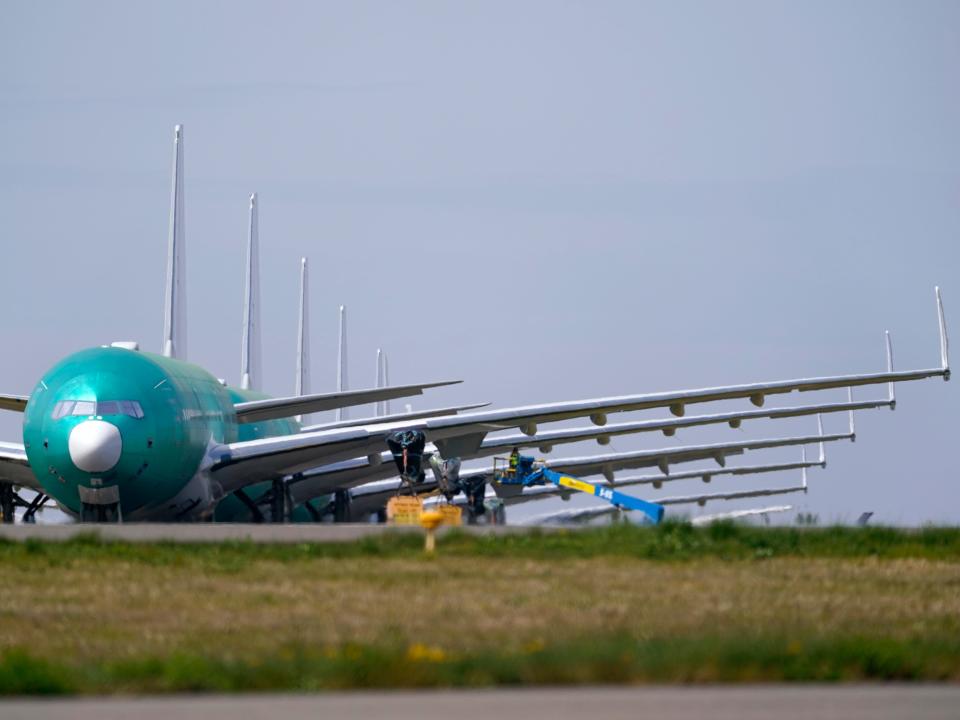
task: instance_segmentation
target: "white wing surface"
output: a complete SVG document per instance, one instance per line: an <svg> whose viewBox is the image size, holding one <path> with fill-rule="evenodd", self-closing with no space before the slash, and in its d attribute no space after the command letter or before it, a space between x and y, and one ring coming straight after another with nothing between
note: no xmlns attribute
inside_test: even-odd
<svg viewBox="0 0 960 720"><path fill-rule="evenodd" d="M692 462L710 459L722 464L728 456L739 455L749 450L820 443L852 439L851 433L771 439L677 447L546 461L544 465L556 471L582 478L587 476L602 474L610 480L620 470L662 465L666 461L670 463ZM357 515L376 511L392 496L409 490L399 478L366 483L350 490L352 506ZM507 505L558 493L557 489L551 485L524 488L520 486L493 484L495 492ZM492 475L493 467L462 471L459 476L464 479L480 475ZM428 476L424 482L415 488L418 493L437 489L436 481Z"/></svg>
<svg viewBox="0 0 960 720"><path fill-rule="evenodd" d="M237 403L234 406L239 423L249 423L341 408L378 402L382 400L409 397L423 394L422 390L456 384L463 381L456 380L361 390L267 399Z"/></svg>
<svg viewBox="0 0 960 720"><path fill-rule="evenodd" d="M727 423L738 428L743 419L795 417L809 415L893 406L894 400L837 403L787 408L737 412L669 419L659 419L607 425L602 427L591 426L539 432L535 435L515 434L485 438L475 452L461 456L465 459L479 458L509 452L513 447L524 448L536 447L543 453L551 452L556 445L593 439L602 445L608 444L610 437L649 431L661 431L670 436L675 435L676 428L714 423ZM325 494L337 489L346 489L364 483L393 477L397 474L390 452L383 452L378 455L354 458L299 473L290 483L295 504ZM709 477L708 470L696 473L666 476L649 476L653 478ZM428 446L425 450L425 458L434 453L436 447ZM742 468L734 470L736 474L747 474L748 470ZM551 485L541 489L556 491ZM803 467L795 463L789 467Z"/></svg>
<svg viewBox="0 0 960 720"><path fill-rule="evenodd" d="M0 442L0 481L34 489L40 490L41 486L30 468L23 444Z"/></svg>

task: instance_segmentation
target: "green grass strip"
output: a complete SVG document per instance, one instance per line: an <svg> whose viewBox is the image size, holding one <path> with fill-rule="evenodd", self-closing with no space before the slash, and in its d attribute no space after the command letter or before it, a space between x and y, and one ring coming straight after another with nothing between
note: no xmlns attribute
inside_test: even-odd
<svg viewBox="0 0 960 720"><path fill-rule="evenodd" d="M484 651L456 657L429 645L396 646L288 647L267 657L237 658L187 653L81 664L40 659L19 648L0 655L0 695L271 691L311 691L328 689L417 688L646 683L913 681L960 681L960 638L945 638L938 641L865 638L771 638L717 637L639 641L615 636L570 641L511 652Z"/></svg>
<svg viewBox="0 0 960 720"><path fill-rule="evenodd" d="M450 533L439 539L439 551L445 555L563 559L617 556L651 560L675 561L715 558L729 560L752 560L772 557L841 558L920 558L934 560L955 560L960 558L960 528L928 528L905 530L881 527L769 528L720 523L699 529L686 523L669 522L654 528L624 524L586 529L495 535L472 535L461 532ZM251 560L267 560L292 563L318 558L413 557L422 555L422 538L416 533L389 533L351 542L280 544L238 542L182 544L169 542L135 543L102 540L93 533L64 542L29 540L22 542L0 539L0 563L28 562L36 566L54 566L79 560L121 560L156 565L208 564L222 570L241 569Z"/></svg>

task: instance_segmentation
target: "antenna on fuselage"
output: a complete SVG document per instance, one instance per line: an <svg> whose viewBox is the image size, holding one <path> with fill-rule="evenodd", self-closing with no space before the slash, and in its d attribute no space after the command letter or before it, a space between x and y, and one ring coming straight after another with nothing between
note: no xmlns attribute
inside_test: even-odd
<svg viewBox="0 0 960 720"><path fill-rule="evenodd" d="M339 308L339 333L338 356L337 381L337 392L343 392L348 389L347 366L346 318L346 309L342 304ZM348 412L346 408L338 408L336 412L336 419L338 422L348 418Z"/></svg>
<svg viewBox="0 0 960 720"><path fill-rule="evenodd" d="M167 268L164 308L164 330L162 352L164 356L183 360L187 358L186 327L185 241L184 224L183 145L184 141L183 125L175 125L174 150L169 225Z"/></svg>
<svg viewBox="0 0 960 720"><path fill-rule="evenodd" d="M300 287L297 356L295 388L295 395L300 396L310 393L310 371L309 314L308 269L307 258L303 257L300 261ZM306 416L298 416L298 422L305 422Z"/></svg>
<svg viewBox="0 0 960 720"><path fill-rule="evenodd" d="M260 390L261 347L260 334L260 292L259 269L258 204L257 193L250 195L247 256L241 360L241 375L240 388L248 390Z"/></svg>

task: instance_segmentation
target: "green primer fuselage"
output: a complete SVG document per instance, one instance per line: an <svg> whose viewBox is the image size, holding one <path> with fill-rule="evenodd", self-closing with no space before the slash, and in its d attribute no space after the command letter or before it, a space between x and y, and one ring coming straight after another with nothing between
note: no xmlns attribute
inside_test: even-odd
<svg viewBox="0 0 960 720"><path fill-rule="evenodd" d="M23 437L28 460L43 489L70 513L81 514L80 488L98 489L117 486L122 516L127 519L177 518L209 514L217 498L179 498L199 473L210 448L221 444L299 432L299 425L291 419L239 425L233 403L265 397L225 386L199 366L155 354L113 347L102 347L82 351L66 357L43 376L31 395L24 414ZM98 473L83 472L73 464L69 450L70 433L77 425L95 417L71 415L54 419L53 412L58 401L137 401L142 409L143 418L120 414L94 418L117 426L123 443L119 461L109 471Z"/></svg>

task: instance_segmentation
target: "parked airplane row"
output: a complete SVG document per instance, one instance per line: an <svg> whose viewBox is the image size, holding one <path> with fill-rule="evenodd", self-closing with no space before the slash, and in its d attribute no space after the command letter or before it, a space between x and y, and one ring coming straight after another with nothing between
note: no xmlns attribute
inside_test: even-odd
<svg viewBox="0 0 960 720"><path fill-rule="evenodd" d="M464 499L446 475L420 476L413 485L399 478L385 442L398 431L421 432L428 442L424 453L438 469L527 447L548 453L561 444L592 440L606 446L612 437L656 431L671 437L680 428L721 423L737 429L743 421L847 412L850 416L849 432L789 437L674 447L546 461L550 467L581 476L598 475L611 484L620 470L656 466L660 474L621 480L617 485L653 485L691 477L743 476L794 469L803 471L803 485L669 498L660 502L695 502L807 491L806 468L825 465L824 443L854 439L853 411L895 406L894 383L949 376L948 344L940 290L936 290L940 343L939 367L895 372L888 333L886 371L570 401L493 410L484 404L392 413L388 402L461 381L446 380L390 386L386 358L378 352L375 388L347 389L346 314L341 306L337 390L331 393L310 393L308 266L302 259L295 395L273 399L260 391L261 347L258 215L257 195L250 199L240 383L235 388L187 359L184 200L184 133L180 125L175 130L162 346L159 354L147 352L131 341L84 349L66 357L45 372L29 395L0 394L0 408L23 414L23 441L0 443L0 511L9 523L18 504L29 518L47 497L79 521L222 520L318 520L330 513L337 520L360 520L381 512L388 498L398 493L441 489L455 503ZM762 448L815 445L821 448L817 462L726 467L726 458ZM763 409L769 396L847 387L848 401ZM688 406L732 399L750 400L755 409L688 416ZM561 488L495 489L506 505L562 494ZM672 418L608 423L610 414L667 408ZM885 399L853 402L853 387L887 384ZM721 467L671 474L674 464L709 460ZM489 467L459 471L456 483L489 478ZM350 419L346 408L374 404L375 416ZM591 425L540 430L543 424L586 418ZM332 410L338 414L334 422L310 425L309 414ZM37 492L30 502L18 492L22 487Z"/></svg>

